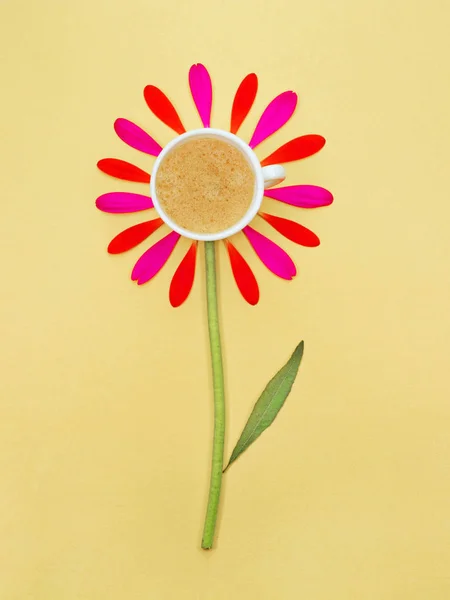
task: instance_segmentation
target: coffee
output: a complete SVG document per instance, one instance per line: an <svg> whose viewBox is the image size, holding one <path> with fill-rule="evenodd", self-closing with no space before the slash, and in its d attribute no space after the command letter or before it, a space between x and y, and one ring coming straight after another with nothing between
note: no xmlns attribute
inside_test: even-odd
<svg viewBox="0 0 450 600"><path fill-rule="evenodd" d="M227 142L211 137L204 137L189 140L175 147L162 161L156 176L156 191L159 202L165 213L179 226L196 233L214 233L222 231L236 224L245 214L249 208L254 194L255 177L247 158L239 149Z"/></svg>

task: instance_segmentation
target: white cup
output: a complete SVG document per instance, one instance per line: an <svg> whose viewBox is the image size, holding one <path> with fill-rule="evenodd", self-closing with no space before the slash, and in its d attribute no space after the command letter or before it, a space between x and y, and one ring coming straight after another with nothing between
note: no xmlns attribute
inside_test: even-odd
<svg viewBox="0 0 450 600"><path fill-rule="evenodd" d="M280 165L273 165L262 167L254 152L245 142L235 135L220 129L205 128L193 130L183 134L174 139L166 145L157 158L154 164L151 176L150 191L154 206L162 220L172 229L187 238L202 241L214 241L229 237L239 232L252 221L260 209L265 189L282 182L285 178L285 169ZM159 201L156 191L156 181L158 170L163 160L174 148L190 139L206 138L204 137L218 139L228 143L240 150L247 160L251 167L255 178L255 187L252 201L245 215L234 225L222 231L211 233L196 233L179 226L165 213Z"/></svg>

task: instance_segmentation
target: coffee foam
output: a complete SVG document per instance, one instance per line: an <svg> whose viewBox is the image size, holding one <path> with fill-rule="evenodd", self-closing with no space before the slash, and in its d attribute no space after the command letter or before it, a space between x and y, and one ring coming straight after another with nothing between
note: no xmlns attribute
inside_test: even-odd
<svg viewBox="0 0 450 600"><path fill-rule="evenodd" d="M199 233L215 233L225 230L237 223L246 213L254 196L255 180L254 173L245 155L236 147L224 141L213 138L204 137L187 141L174 148L163 160L158 170L156 178L156 192L162 209L176 224L192 232Z"/></svg>

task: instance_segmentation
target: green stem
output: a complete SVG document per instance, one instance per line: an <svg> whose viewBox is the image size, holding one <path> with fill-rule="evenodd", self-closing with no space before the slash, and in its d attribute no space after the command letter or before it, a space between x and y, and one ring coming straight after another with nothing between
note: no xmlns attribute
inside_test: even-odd
<svg viewBox="0 0 450 600"><path fill-rule="evenodd" d="M212 549L219 505L222 478L224 446L225 418L224 382L217 299L215 248L215 242L205 242L206 283L208 322L214 395L214 432L209 496L202 541L202 549Z"/></svg>

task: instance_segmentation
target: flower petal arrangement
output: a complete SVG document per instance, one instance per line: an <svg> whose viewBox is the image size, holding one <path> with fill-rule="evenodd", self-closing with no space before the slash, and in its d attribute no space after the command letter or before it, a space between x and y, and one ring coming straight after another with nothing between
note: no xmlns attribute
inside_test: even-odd
<svg viewBox="0 0 450 600"><path fill-rule="evenodd" d="M258 282L249 264L226 233L213 239L192 232L185 234L192 241L172 277L169 290L169 302L174 307L180 307L188 298L194 282L199 244L204 243L205 257L208 316L214 389L214 432L210 490L202 544L205 549L212 548L218 509L223 469L225 417L224 384L217 297L215 246L219 241L225 245L232 273L238 289L244 300L251 305L256 305L260 298ZM171 224L158 206L154 192L150 195L143 193L111 191L97 198L95 206L103 212L115 214L151 211L149 218L122 231L112 239L108 246L109 254L123 253L143 243L162 226L172 229L143 252L132 269L131 279L141 285L151 280L164 267L185 231ZM277 233L296 244L307 247L317 247L320 243L318 236L306 227L292 220L274 215L258 208L255 218L236 226L232 234L241 231L260 260L270 272L285 280L292 280L297 272L294 262L283 248L258 230L258 221L267 223ZM268 104L258 121L249 142L243 142L237 135L243 123L250 113L258 92L258 77L252 72L243 79L236 92L231 110L229 131L222 134L239 143L251 157L258 146L288 123L297 106L297 93L286 91L277 96ZM226 468L271 424L281 408L294 382L303 352L303 341L297 347L287 363L268 384L256 404ZM265 184L264 197L294 207L308 209L327 206L333 202L333 195L323 187L308 184L280 185L276 180ZM309 134L294 138L260 160L255 157L259 170L311 157L321 150L326 142L321 135ZM190 67L188 79L191 94L202 124L203 135L213 132L222 133L211 128L211 117L213 90L211 78L205 66L200 63ZM157 86L149 85L144 88L144 99L152 114L177 134L175 141L189 134L171 100ZM128 146L151 157L161 157L165 149L148 133L136 124L124 118L118 118L114 124L115 133ZM154 187L155 174L153 168L146 171L120 158L103 158L97 165L101 172L118 179Z"/></svg>
<svg viewBox="0 0 450 600"><path fill-rule="evenodd" d="M270 102L260 118L248 145L253 149L286 124L294 113L297 103L297 95L290 90L279 95ZM274 274L290 281L296 274L296 268L292 260L282 248L249 225L242 230L261 262ZM300 208L314 208L326 206L332 203L333 197L329 191L321 187L312 185L291 185L264 190L264 195L268 198ZM176 233L172 232L149 248L139 259L133 269L131 278L140 285L151 280L166 263L180 238ZM325 139L319 135L303 135L290 141L260 161L262 166L300 160L316 154L325 144ZM192 66L189 72L189 83L193 99L204 127L209 129L212 104L212 86L209 73L202 64ZM255 277L245 259L228 238L225 243L235 281L244 299L254 306L259 300L259 288ZM109 192L97 198L96 205L101 211L109 213L130 213L153 209L153 202L149 195L127 192ZM144 98L149 108L154 115L179 135L184 134L186 130L174 106L164 93L152 84L144 89ZM178 308L187 298L194 280L196 249L195 240L172 278L169 294L171 305ZM146 132L137 125L120 117L113 125L119 138L130 147L156 158L163 148ZM236 135L250 110L257 95L258 77L252 73L244 78L236 93L231 111L230 132ZM142 243L164 224L162 219L158 217L131 227L118 234L109 244L108 253L115 254L125 252ZM259 216L284 237L302 246L310 247L319 246L320 240L313 232L293 221L260 211ZM134 165L116 158L106 158L98 161L98 169L115 178L149 185L151 174Z"/></svg>

